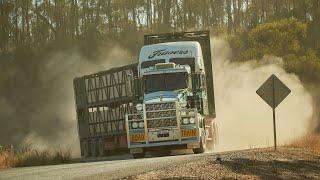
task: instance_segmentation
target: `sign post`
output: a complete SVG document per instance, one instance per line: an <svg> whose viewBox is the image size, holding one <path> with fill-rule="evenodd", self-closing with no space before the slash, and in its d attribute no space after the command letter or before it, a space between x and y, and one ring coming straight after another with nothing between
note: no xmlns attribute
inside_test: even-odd
<svg viewBox="0 0 320 180"><path fill-rule="evenodd" d="M275 110L278 105L290 94L291 90L273 74L264 82L256 92L272 109L273 111L273 121L274 141L274 148L276 151L277 145L276 123Z"/></svg>
<svg viewBox="0 0 320 180"><path fill-rule="evenodd" d="M274 139L274 150L276 150L277 146L277 139L276 130L276 126L275 111L275 106L274 108L275 104L275 93L274 82L274 78L272 79L273 83L273 92L272 90L273 94L273 108L272 106L273 114L273 123Z"/></svg>

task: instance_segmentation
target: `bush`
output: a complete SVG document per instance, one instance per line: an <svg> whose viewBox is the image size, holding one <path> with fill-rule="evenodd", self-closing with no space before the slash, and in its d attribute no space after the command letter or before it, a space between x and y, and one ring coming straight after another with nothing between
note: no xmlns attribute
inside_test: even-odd
<svg viewBox="0 0 320 180"><path fill-rule="evenodd" d="M320 57L317 57L315 52L313 50L309 50L302 56L297 56L293 54L289 54L283 57L283 58L285 62L285 68L288 72L292 72L297 74L303 79L310 82L319 82L320 80Z"/></svg>
<svg viewBox="0 0 320 180"><path fill-rule="evenodd" d="M289 54L293 54L298 56L302 56L306 53L307 33L307 24L299 21L295 19L285 19L277 21L271 22L258 25L254 28L246 32L240 34L229 36L227 39L235 55L235 59L243 61L243 60L260 59L266 54L272 54L281 57L285 56Z"/></svg>
<svg viewBox="0 0 320 180"><path fill-rule="evenodd" d="M28 148L21 149L23 150L16 151L12 148L9 149L2 149L0 152L0 168L18 167L31 166L48 165L65 163L69 163L71 160L71 154L70 150L63 151L63 150L54 151L46 150L40 150Z"/></svg>
<svg viewBox="0 0 320 180"><path fill-rule="evenodd" d="M277 21L271 22L258 25L249 31L236 35L229 36L227 39L231 46L235 61L260 60L265 54L271 54L280 57L284 59L286 71L291 72L296 74L305 81L314 82L320 82L320 55L318 51L308 48L307 41L307 25L305 22L301 22L295 19L284 19Z"/></svg>
<svg viewBox="0 0 320 180"><path fill-rule="evenodd" d="M302 55L305 51L305 46L307 35L307 23L300 22L295 19L285 19L283 20L277 21L269 23L262 24L251 30L248 35L249 45L251 48L255 48L262 51L264 55L265 54L272 54L278 56L282 56L288 54L298 54Z"/></svg>
<svg viewBox="0 0 320 180"><path fill-rule="evenodd" d="M311 150L315 152L320 153L320 135L314 134L309 134L305 136L297 139L288 145L286 146L288 147L301 148Z"/></svg>

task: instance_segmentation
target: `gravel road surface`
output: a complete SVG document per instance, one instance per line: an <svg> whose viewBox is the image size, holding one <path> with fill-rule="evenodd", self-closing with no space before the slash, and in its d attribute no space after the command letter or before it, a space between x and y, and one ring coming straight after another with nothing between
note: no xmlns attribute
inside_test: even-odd
<svg viewBox="0 0 320 180"><path fill-rule="evenodd" d="M223 153L209 153L197 155L192 154L186 155L181 155L162 157L154 157L139 159L109 160L98 162L93 162L35 167L15 168L3 170L0 171L0 179L54 179L276 179L286 178L293 179L320 179L320 154L300 149L281 148L276 153L271 149L265 149L225 152Z"/></svg>
<svg viewBox="0 0 320 180"><path fill-rule="evenodd" d="M78 163L70 164L57 165L14 168L10 169L0 170L0 180L4 179L8 180L13 179L23 180L48 179L116 179L128 176L130 176L150 171L157 169L161 169L169 165L174 164L178 164L189 161L193 158L198 156L202 156L205 154L199 155L189 154L191 155L184 155L161 157L157 157L138 159L131 159L131 156L123 157L119 157L126 160L109 160L97 162ZM114 159L120 159L118 158L111 158ZM89 161L93 161L91 158Z"/></svg>
<svg viewBox="0 0 320 180"><path fill-rule="evenodd" d="M204 156L197 156L194 160L187 163L171 165L165 168L125 178L126 179L320 179L320 153L312 152L302 149L280 148L276 153L271 149L262 149L230 152L219 155L215 154L207 154Z"/></svg>

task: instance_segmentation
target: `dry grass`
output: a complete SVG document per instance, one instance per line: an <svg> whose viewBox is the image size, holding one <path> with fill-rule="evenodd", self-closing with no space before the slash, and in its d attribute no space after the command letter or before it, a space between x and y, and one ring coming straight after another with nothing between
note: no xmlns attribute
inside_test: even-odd
<svg viewBox="0 0 320 180"><path fill-rule="evenodd" d="M316 134L309 134L305 136L298 139L297 139L288 145L286 146L290 147L299 148L303 148L314 151L315 152L320 153L320 135Z"/></svg>
<svg viewBox="0 0 320 180"><path fill-rule="evenodd" d="M48 165L56 164L67 163L71 161L71 154L70 150L66 151L59 150L59 151L40 150L29 148L25 148L21 150L17 151L12 148L12 146L9 148L4 148L0 149L0 169L4 168L17 167L31 166Z"/></svg>

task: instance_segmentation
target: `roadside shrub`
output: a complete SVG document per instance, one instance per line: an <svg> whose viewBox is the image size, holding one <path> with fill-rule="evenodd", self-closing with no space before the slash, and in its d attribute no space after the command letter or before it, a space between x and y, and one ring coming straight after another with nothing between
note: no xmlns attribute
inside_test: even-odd
<svg viewBox="0 0 320 180"><path fill-rule="evenodd" d="M307 134L307 135L298 139L297 139L288 145L286 146L288 147L301 148L310 150L314 151L318 153L320 153L320 135L316 134Z"/></svg>
<svg viewBox="0 0 320 180"><path fill-rule="evenodd" d="M69 150L59 150L55 151L45 150L41 150L29 148L19 149L21 150L14 150L12 147L11 149L1 148L0 151L0 168L20 167L29 166L50 165L54 164L69 163L71 160L71 151Z"/></svg>
<svg viewBox="0 0 320 180"><path fill-rule="evenodd" d="M299 21L295 19L283 19L283 20L262 24L259 25L253 29L249 32L248 37L250 47L258 49L264 51L263 53L268 54L273 54L277 56L282 56L288 54L303 54L305 51L305 46L304 46L307 36L307 24Z"/></svg>

